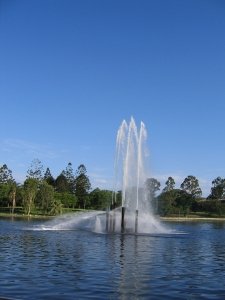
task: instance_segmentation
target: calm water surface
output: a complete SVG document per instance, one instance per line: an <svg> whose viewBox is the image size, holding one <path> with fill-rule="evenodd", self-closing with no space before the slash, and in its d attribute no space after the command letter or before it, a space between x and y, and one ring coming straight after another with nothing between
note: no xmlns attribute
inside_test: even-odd
<svg viewBox="0 0 225 300"><path fill-rule="evenodd" d="M225 222L202 222L166 223L170 227L188 234L182 235L143 236L125 235L108 235L76 230L52 231L29 230L34 225L45 221L28 221L0 219L0 297L15 299L161 299L225 299Z"/></svg>

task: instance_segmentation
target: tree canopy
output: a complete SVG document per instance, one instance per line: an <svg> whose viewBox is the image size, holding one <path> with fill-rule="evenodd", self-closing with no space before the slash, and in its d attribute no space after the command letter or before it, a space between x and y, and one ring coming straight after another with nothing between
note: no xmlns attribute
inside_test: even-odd
<svg viewBox="0 0 225 300"><path fill-rule="evenodd" d="M29 215L33 212L41 212L45 214L56 214L62 212L63 208L74 209L93 209L104 210L110 207L114 197L118 208L121 204L122 195L121 191L102 190L96 187L92 190L87 170L84 164L80 164L75 173L71 162L69 162L64 170L54 179L48 166L44 174L42 164L39 159L34 159L29 167L26 180L20 184L16 183L11 171L5 163L0 168L0 208L6 208L13 214L18 205L21 206L24 212ZM161 215L186 214L199 211L210 214L225 215L225 179L219 176L212 181L211 191L207 198L202 198L202 191L199 185L198 179L192 175L188 175L180 185L180 189L175 186L175 181L173 177L169 176L162 191L160 192L161 183L157 179L152 177L147 179L145 183L145 190L147 191L148 199L151 203L152 208Z"/></svg>

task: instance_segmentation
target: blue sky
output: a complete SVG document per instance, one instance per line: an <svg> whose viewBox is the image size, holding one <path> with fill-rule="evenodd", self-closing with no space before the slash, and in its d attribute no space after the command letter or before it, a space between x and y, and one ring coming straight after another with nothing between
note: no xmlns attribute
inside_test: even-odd
<svg viewBox="0 0 225 300"><path fill-rule="evenodd" d="M23 181L32 160L36 158L40 159L45 168L49 167L54 177L58 176L70 161L75 171L82 162L86 167L93 187L112 188L116 133L123 119L129 120L132 114L138 124L143 121L148 129L148 143L150 154L150 174L161 182L162 189L168 176L173 176L178 187L187 175L196 176L205 195L209 194L212 180L218 176L225 177L225 6L225 2L221 0L84 0L0 0L0 164L6 163L18 181Z"/></svg>

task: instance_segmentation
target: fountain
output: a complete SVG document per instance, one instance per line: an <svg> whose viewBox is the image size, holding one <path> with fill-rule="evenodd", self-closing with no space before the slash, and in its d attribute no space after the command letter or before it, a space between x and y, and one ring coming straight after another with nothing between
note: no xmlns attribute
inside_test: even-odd
<svg viewBox="0 0 225 300"><path fill-rule="evenodd" d="M118 131L116 142L116 151L114 168L115 176L114 190L113 194L111 207L115 208L117 200L116 197L118 189L121 189L122 193L122 205L121 209L114 209L107 213L106 227L106 231L113 232L121 230L122 233L126 233L130 232L137 233L145 233L160 232L165 230L160 223L152 213L150 194L145 185L148 174L147 171L147 161L148 153L146 145L147 137L147 131L144 123L141 122L139 131L136 125L133 117L132 116L129 125L124 119ZM120 229L119 226L119 216L121 213L121 218Z"/></svg>
<svg viewBox="0 0 225 300"><path fill-rule="evenodd" d="M145 234L164 234L171 233L171 230L167 229L152 212L151 205L150 193L146 187L146 180L148 176L147 168L147 164L148 153L146 144L147 138L147 131L142 121L138 130L133 117L128 124L124 119L118 130L116 142L116 150L114 168L115 178L111 204L107 211L84 212L77 214L70 214L65 216L61 216L38 229L44 230L69 230L73 229L93 231L99 233ZM122 207L117 207L117 191L121 189L122 199Z"/></svg>

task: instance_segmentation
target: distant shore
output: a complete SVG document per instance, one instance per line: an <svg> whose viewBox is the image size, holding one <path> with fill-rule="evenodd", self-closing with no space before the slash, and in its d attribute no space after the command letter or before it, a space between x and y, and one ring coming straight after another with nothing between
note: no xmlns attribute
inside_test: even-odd
<svg viewBox="0 0 225 300"><path fill-rule="evenodd" d="M185 217L160 217L160 220L165 221L174 221L178 222L195 221L225 221L225 217L198 217L189 216Z"/></svg>
<svg viewBox="0 0 225 300"><path fill-rule="evenodd" d="M167 217L157 216L161 221L176 222L180 222L199 221L225 221L225 217L214 217L196 216L191 215L189 216L169 216ZM0 218L9 218L28 219L51 219L61 215L52 216L50 215L33 214L29 215L29 216L25 214L21 214L17 213L18 214L2 213L0 211Z"/></svg>
<svg viewBox="0 0 225 300"><path fill-rule="evenodd" d="M0 218L10 218L31 219L48 219L56 217L57 216L41 215L37 215L33 214L29 215L23 214L16 214L4 213L0 213Z"/></svg>

